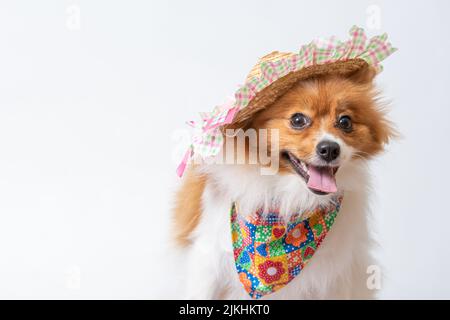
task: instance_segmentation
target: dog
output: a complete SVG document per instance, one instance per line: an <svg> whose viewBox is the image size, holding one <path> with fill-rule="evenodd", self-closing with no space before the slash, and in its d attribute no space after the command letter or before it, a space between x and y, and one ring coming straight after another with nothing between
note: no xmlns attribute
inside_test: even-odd
<svg viewBox="0 0 450 320"><path fill-rule="evenodd" d="M301 273L282 289L263 297L269 299L374 299L377 293L367 286L368 268L376 264L371 253L374 241L370 231L370 210L369 197L372 192L370 181L368 162L383 151L384 147L396 133L387 117L385 105L381 101L374 82L375 71L371 68L365 68L349 77L327 75L300 81L268 107L260 111L240 129L277 131L279 144L277 154L270 154L279 158L278 172L270 175L261 175L261 168L268 165L248 163L248 158L254 150L247 146L245 163L201 164L190 167L177 193L173 219L176 242L188 254L185 266L187 270L186 299L248 299L249 295L245 292L237 274L233 254L230 226L230 203L238 202L242 212L249 213L276 205L280 215L287 219L295 212L305 212L330 203L335 194L344 194L338 218L314 256Z"/></svg>

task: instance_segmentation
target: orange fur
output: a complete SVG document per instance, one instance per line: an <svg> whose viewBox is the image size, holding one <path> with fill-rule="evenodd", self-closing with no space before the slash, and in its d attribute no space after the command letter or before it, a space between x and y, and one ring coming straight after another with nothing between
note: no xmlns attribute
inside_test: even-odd
<svg viewBox="0 0 450 320"><path fill-rule="evenodd" d="M318 137L321 131L330 133L340 138L346 143L357 150L355 157L370 158L382 151L384 146L394 134L389 121L385 117L385 113L378 104L377 93L374 89L371 81L373 76L360 73L349 79L331 76L313 79L299 83L291 89L271 106L267 108L254 117L250 127L258 129L278 129L280 138L279 145L280 150L288 150L292 152L299 158L307 161L314 155ZM308 116L312 121L310 126L302 130L296 130L290 127L290 118L295 113L302 113ZM353 130L347 133L336 127L337 119L344 114L351 117L353 125ZM286 171L287 166L280 162L280 172Z"/></svg>
<svg viewBox="0 0 450 320"><path fill-rule="evenodd" d="M175 241L180 246L185 246L190 243L189 238L190 234L194 230L198 223L201 215L201 199L205 185L206 177L196 172L195 168L192 168L187 171L183 179L182 185L176 195L176 202L174 210L174 221Z"/></svg>

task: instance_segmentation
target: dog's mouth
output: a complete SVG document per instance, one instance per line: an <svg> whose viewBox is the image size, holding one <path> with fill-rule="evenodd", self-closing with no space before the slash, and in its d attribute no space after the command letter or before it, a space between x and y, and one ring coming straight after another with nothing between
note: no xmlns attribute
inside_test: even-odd
<svg viewBox="0 0 450 320"><path fill-rule="evenodd" d="M335 175L339 167L323 166L316 166L307 163L299 159L289 151L282 151L282 157L289 162L297 174L301 176L305 181L309 189L314 193L320 195L326 195L330 193L335 193L337 190Z"/></svg>

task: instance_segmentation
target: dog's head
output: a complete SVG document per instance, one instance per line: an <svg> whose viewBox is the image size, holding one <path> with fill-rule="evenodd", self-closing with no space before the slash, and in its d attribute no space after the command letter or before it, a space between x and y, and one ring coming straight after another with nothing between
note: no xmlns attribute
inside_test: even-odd
<svg viewBox="0 0 450 320"><path fill-rule="evenodd" d="M384 146L389 140L393 132L389 122L380 106L372 83L374 72L367 68L350 77L345 78L334 76L323 77L300 82L270 106L255 116L250 126L257 130L266 128L269 133L273 129L278 129L279 137L280 174L298 174L312 192L316 194L329 194L337 191L335 175L341 166L347 165L357 159L368 159L382 151Z"/></svg>

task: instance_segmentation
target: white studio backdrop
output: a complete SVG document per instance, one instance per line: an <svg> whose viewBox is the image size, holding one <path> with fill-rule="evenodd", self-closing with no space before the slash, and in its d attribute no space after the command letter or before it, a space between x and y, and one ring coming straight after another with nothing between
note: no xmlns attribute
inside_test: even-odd
<svg viewBox="0 0 450 320"><path fill-rule="evenodd" d="M398 51L384 63L386 70L378 77L378 83L392 103L391 117L404 137L390 145L388 153L374 163L372 169L375 180L374 214L379 243L378 254L384 269L384 279L380 293L381 298L450 298L450 251L448 245L450 214L446 201L450 173L447 167L450 154L447 141L450 121L449 89L450 7L449 1L160 1L96 1L78 0L12 1L1 0L0 5L0 298L58 298L62 299L95 298L179 298L183 279L183 261L176 261L167 245L171 200L178 181L175 172L173 135L184 127L184 121L196 119L198 111L207 111L233 93L257 58L273 50L293 51L314 38L335 35L344 39L353 23L365 27L370 36L387 31Z"/></svg>

